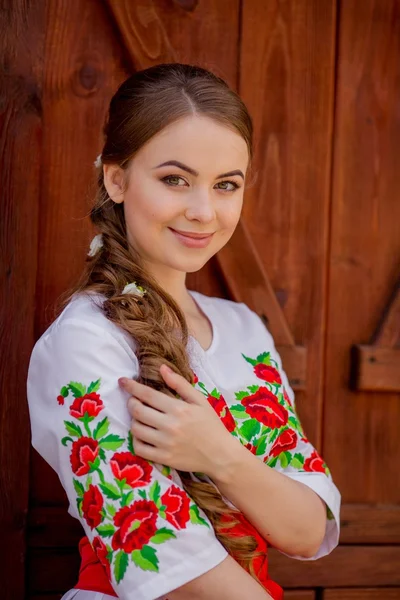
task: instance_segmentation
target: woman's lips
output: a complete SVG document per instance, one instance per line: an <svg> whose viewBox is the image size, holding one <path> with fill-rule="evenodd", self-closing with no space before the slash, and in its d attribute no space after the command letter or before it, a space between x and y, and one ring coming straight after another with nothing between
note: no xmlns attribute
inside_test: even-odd
<svg viewBox="0 0 400 600"><path fill-rule="evenodd" d="M214 234L208 235L207 237L199 238L192 237L188 235L185 235L169 227L170 230L175 236L178 240L180 242L187 247L194 248L202 248L206 247L210 243L212 238Z"/></svg>

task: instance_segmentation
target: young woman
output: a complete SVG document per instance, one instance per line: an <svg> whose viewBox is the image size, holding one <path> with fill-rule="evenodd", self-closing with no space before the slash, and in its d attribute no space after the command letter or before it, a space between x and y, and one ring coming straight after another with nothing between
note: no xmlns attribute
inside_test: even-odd
<svg viewBox="0 0 400 600"><path fill-rule="evenodd" d="M82 279L63 303L61 312L36 343L31 356L27 387L34 447L57 472L70 502L69 512L80 521L86 534L80 543L82 562L78 583L63 599L90 600L118 597L125 600L231 600L283 598L282 588L268 576L267 548L270 544L289 556L308 561L326 555L338 544L340 495L323 460L305 436L295 410L294 397L270 334L259 317L243 303L207 296L185 287L186 274L198 270L229 241L239 220L252 156L252 121L242 101L224 81L202 68L181 64L161 64L136 73L122 84L112 99L104 131L106 143L98 160L98 195L90 216L99 233L93 240Z"/></svg>

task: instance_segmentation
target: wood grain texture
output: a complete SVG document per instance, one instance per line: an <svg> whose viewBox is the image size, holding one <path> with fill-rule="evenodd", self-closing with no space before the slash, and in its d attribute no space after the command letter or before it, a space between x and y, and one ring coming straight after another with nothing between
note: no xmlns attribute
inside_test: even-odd
<svg viewBox="0 0 400 600"><path fill-rule="evenodd" d="M358 345L352 348L352 367L353 389L363 391L388 392L398 392L400 401L400 349L388 348L382 348L378 346L368 345Z"/></svg>
<svg viewBox="0 0 400 600"><path fill-rule="evenodd" d="M344 588L335 590L329 589L324 590L322 597L325 600L400 600L400 588L362 588L358 589Z"/></svg>
<svg viewBox="0 0 400 600"><path fill-rule="evenodd" d="M398 71L400 56L400 3L396 0L348 0L341 2L340 17L335 140L333 174L332 224L330 267L330 302L327 329L327 371L323 453L346 503L377 503L395 505L400 503L400 479L397 472L400 459L399 433L400 413L399 394L353 391L349 389L350 349L354 344L367 344L380 321L387 302L398 280L400 249L400 150L400 113L398 109L400 82Z"/></svg>
<svg viewBox="0 0 400 600"><path fill-rule="evenodd" d="M40 155L42 144L42 112L40 82L40 58L43 54L41 34L44 14L41 7L34 8L30 3L17 0L0 12L0 146L1 150L0 185L1 189L0 246L0 465L0 518L2 557L0 565L1 597L10 600L22 600L25 596L25 531L28 502L30 436L26 397L26 376L31 348L34 342L34 299L37 269L38 224L40 192Z"/></svg>
<svg viewBox="0 0 400 600"><path fill-rule="evenodd" d="M360 586L365 587L394 586L400 586L400 546L340 546L331 554L316 561L303 561L291 559L274 550L269 553L269 570L271 578L286 588L311 587L331 587L335 588Z"/></svg>
<svg viewBox="0 0 400 600"><path fill-rule="evenodd" d="M326 285L328 250L331 144L334 92L336 1L290 0L285 2L246 0L243 4L240 74L240 92L254 119L256 154L254 164L255 180L247 191L244 206L244 218L268 276L279 299L296 344L307 348L307 390L297 395L297 406L308 437L321 449L323 382L324 326L326 311Z"/></svg>
<svg viewBox="0 0 400 600"><path fill-rule="evenodd" d="M388 505L379 505L375 506L351 504L343 504L341 510L341 520L340 543L345 544L400 544L400 506Z"/></svg>

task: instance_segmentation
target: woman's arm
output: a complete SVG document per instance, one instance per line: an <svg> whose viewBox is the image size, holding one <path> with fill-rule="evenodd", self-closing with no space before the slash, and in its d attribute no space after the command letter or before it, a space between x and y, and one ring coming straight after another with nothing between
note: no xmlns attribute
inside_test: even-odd
<svg viewBox="0 0 400 600"><path fill-rule="evenodd" d="M273 600L267 591L230 556L227 556L220 564L193 580L173 591L168 593L168 600L248 600L249 597L253 600Z"/></svg>
<svg viewBox="0 0 400 600"><path fill-rule="evenodd" d="M323 539L326 525L326 506L319 496L307 486L267 466L232 437L231 443L224 446L224 455L215 464L216 468L210 476L222 494L241 510L267 541L287 554L303 556L307 558L315 555Z"/></svg>

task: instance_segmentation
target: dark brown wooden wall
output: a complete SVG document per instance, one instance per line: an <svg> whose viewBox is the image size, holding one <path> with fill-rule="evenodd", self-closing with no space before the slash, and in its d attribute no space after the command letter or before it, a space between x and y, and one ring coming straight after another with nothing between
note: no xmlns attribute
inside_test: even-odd
<svg viewBox="0 0 400 600"><path fill-rule="evenodd" d="M101 126L108 103L118 84L133 71L161 62L192 62L213 70L241 93L253 116L256 135L256 182L246 192L242 223L228 248L187 283L206 293L244 300L267 317L297 395L297 405L307 433L327 460L343 498L341 545L330 556L315 562L300 562L271 552L271 575L286 587L288 600L400 600L400 384L399 380L400 324L400 0L61 0L5 0L1 9L0 133L2 206L0 215L1 331L0 376L0 499L2 542L1 580L2 599L53 600L75 583L78 566L77 544L81 525L67 516L65 497L54 472L31 450L25 388L28 359L34 343L54 317L52 305L80 272L92 233L87 219L94 177L93 162L101 147Z"/></svg>

